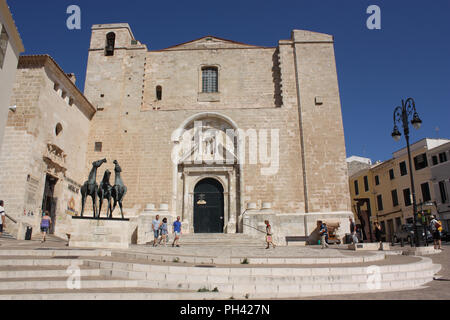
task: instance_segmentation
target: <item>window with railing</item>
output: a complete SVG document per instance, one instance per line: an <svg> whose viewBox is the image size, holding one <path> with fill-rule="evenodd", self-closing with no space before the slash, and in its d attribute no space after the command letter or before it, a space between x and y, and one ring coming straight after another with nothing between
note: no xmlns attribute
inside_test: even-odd
<svg viewBox="0 0 450 320"><path fill-rule="evenodd" d="M425 153L420 155L419 155L414 158L415 170L417 171L425 168L428 167L428 161Z"/></svg>
<svg viewBox="0 0 450 320"><path fill-rule="evenodd" d="M202 92L205 93L217 93L218 91L218 68L216 67L206 67L202 68Z"/></svg>

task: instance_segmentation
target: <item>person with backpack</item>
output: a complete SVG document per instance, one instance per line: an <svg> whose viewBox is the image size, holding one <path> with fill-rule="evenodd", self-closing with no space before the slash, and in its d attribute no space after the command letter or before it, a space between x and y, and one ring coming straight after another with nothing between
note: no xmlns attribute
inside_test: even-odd
<svg viewBox="0 0 450 320"><path fill-rule="evenodd" d="M442 228L442 223L435 218L435 216L431 216L430 227L431 230L433 234L434 246L435 249L438 250L442 250L442 248L441 233L440 228Z"/></svg>

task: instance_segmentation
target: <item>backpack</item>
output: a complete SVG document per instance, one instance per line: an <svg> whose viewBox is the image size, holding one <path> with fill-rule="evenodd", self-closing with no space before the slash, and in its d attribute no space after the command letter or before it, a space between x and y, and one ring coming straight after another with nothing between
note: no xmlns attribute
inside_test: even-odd
<svg viewBox="0 0 450 320"><path fill-rule="evenodd" d="M440 232L442 232L443 231L442 224L440 221L436 220L436 229Z"/></svg>
<svg viewBox="0 0 450 320"><path fill-rule="evenodd" d="M443 227L442 226L440 222L438 220L434 219L431 222L431 228L433 232L435 232L439 230L439 229Z"/></svg>

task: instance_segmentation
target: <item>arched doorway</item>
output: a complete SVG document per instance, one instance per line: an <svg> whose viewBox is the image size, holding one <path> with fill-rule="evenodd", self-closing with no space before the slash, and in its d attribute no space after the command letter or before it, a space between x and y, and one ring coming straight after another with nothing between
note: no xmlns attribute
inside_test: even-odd
<svg viewBox="0 0 450 320"><path fill-rule="evenodd" d="M222 185L216 180L211 178L201 180L196 186L194 192L194 233L224 233L224 190Z"/></svg>

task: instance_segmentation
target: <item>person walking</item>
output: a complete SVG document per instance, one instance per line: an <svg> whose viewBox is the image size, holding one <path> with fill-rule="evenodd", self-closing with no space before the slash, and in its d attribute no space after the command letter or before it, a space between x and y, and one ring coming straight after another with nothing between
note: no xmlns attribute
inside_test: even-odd
<svg viewBox="0 0 450 320"><path fill-rule="evenodd" d="M48 212L44 212L42 217L40 226L41 232L43 236L41 243L44 243L46 240L46 235L48 234L50 226L52 222Z"/></svg>
<svg viewBox="0 0 450 320"><path fill-rule="evenodd" d="M328 240L328 229L326 224L322 221L318 221L319 232L321 239L321 241L322 249L329 248L329 246L327 242Z"/></svg>
<svg viewBox="0 0 450 320"><path fill-rule="evenodd" d="M437 220L435 216L431 216L430 227L431 230L433 234L434 246L435 250L442 250L442 244L440 228L442 228L442 224Z"/></svg>
<svg viewBox="0 0 450 320"><path fill-rule="evenodd" d="M181 236L181 229L182 225L180 221L182 219L178 216L176 221L173 223L174 241L172 245L172 247L180 247L179 242L179 240Z"/></svg>
<svg viewBox="0 0 450 320"><path fill-rule="evenodd" d="M379 250L383 250L382 241L382 230L381 226L379 222L375 222L374 225L374 230L376 241L380 246Z"/></svg>
<svg viewBox="0 0 450 320"><path fill-rule="evenodd" d="M352 218L349 218L350 224L350 228L352 240L353 243L356 244L360 241L359 240L357 236L356 227L356 225Z"/></svg>
<svg viewBox="0 0 450 320"><path fill-rule="evenodd" d="M266 249L269 249L270 247L271 244L275 250L276 245L273 242L273 235L270 223L267 219L265 222L266 228L266 239L267 245Z"/></svg>
<svg viewBox="0 0 450 320"><path fill-rule="evenodd" d="M6 228L6 213L4 207L4 201L2 200L0 200L0 238L3 234L4 228Z"/></svg>
<svg viewBox="0 0 450 320"><path fill-rule="evenodd" d="M160 229L161 223L159 220L160 216L158 215L157 214L155 218L152 222L152 228L154 235L153 247L157 246L157 242L159 238Z"/></svg>
<svg viewBox="0 0 450 320"><path fill-rule="evenodd" d="M164 246L167 246L168 230L168 222L167 218L163 218L162 222L160 226L160 232L161 236L159 240L159 244L161 244L161 242L164 242Z"/></svg>

